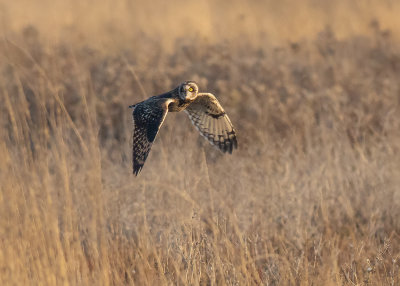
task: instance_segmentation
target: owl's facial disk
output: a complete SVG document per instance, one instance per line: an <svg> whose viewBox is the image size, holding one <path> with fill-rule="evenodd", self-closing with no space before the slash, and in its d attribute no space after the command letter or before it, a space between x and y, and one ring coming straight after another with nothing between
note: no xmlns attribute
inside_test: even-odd
<svg viewBox="0 0 400 286"><path fill-rule="evenodd" d="M192 100L196 98L197 96L198 91L198 87L197 84L191 81L187 81L187 82L182 83L179 88L179 97L183 100Z"/></svg>

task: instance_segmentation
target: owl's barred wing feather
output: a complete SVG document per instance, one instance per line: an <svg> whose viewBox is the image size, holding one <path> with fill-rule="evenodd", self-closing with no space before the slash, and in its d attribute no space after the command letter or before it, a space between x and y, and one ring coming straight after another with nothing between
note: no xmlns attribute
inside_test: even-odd
<svg viewBox="0 0 400 286"><path fill-rule="evenodd" d="M151 98L143 102L136 104L133 111L134 130L133 137L133 150L132 154L133 160L133 171L137 177L143 167L156 136L168 112L168 105L171 101L171 99L163 99Z"/></svg>
<svg viewBox="0 0 400 286"><path fill-rule="evenodd" d="M237 148L237 144L236 133L232 124L229 118L215 96L210 93L199 93L198 96L185 110L194 125L205 138L212 144L218 148L223 152L227 152L232 153L233 149Z"/></svg>

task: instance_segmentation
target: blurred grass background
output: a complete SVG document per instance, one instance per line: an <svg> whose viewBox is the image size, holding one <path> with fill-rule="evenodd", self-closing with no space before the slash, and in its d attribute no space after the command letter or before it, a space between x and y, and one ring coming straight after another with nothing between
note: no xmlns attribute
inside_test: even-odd
<svg viewBox="0 0 400 286"><path fill-rule="evenodd" d="M0 1L0 276L0 285L338 285L398 285L400 281L399 267L400 243L400 154L400 96L399 3L395 1L173 1L20 1ZM158 136L141 175L136 179L131 173L131 114L127 106L152 95L161 93L188 79L197 80L201 90L214 93L225 108L238 132L239 148L232 156L223 156L200 137L184 114L169 114Z"/></svg>
<svg viewBox="0 0 400 286"><path fill-rule="evenodd" d="M43 0L36 2L25 0L0 2L3 33L20 30L28 25L34 25L48 41L52 43L64 40L108 47L108 45L126 48L137 41L141 41L143 35L151 36L153 40L161 43L164 49L172 49L176 39L181 37L213 44L225 40L247 42L257 45L268 43L274 45L316 36L323 29L328 25L339 39L355 35L371 35L370 22L376 20L382 29L390 30L398 40L400 29L398 17L400 11L400 3L391 0L379 1L372 0L364 1L329 1L325 0L281 1L252 1L248 2L238 1L190 1L176 0L167 2L161 1L152 2L146 1L86 1Z"/></svg>

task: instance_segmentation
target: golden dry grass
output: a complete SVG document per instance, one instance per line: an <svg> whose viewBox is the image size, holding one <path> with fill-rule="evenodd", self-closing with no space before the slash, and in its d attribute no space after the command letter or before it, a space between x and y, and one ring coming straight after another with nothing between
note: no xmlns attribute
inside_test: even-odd
<svg viewBox="0 0 400 286"><path fill-rule="evenodd" d="M153 3L103 1L0 1L0 214L0 285L400 285L400 48L398 41L400 35L399 4L394 1L291 1L239 2L221 1ZM239 149L231 156L223 156L200 137L184 114L169 114L140 176L136 178L131 174L130 157L131 115L128 105L169 89L186 79L197 80L201 89L216 93L239 132Z"/></svg>

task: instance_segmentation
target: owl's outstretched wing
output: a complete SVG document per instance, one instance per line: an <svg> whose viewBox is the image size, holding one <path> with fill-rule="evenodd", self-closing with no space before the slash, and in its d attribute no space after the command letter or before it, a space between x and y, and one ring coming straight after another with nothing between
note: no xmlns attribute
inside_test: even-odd
<svg viewBox="0 0 400 286"><path fill-rule="evenodd" d="M215 96L210 93L199 93L197 97L185 110L194 125L205 138L212 144L218 148L223 152L227 152L232 153L233 149L237 148L236 132L229 118Z"/></svg>
<svg viewBox="0 0 400 286"><path fill-rule="evenodd" d="M168 112L168 105L173 99L157 98L151 98L133 106L133 119L134 123L133 142L133 150L132 154L133 164L133 173L137 176L143 167L156 136Z"/></svg>

